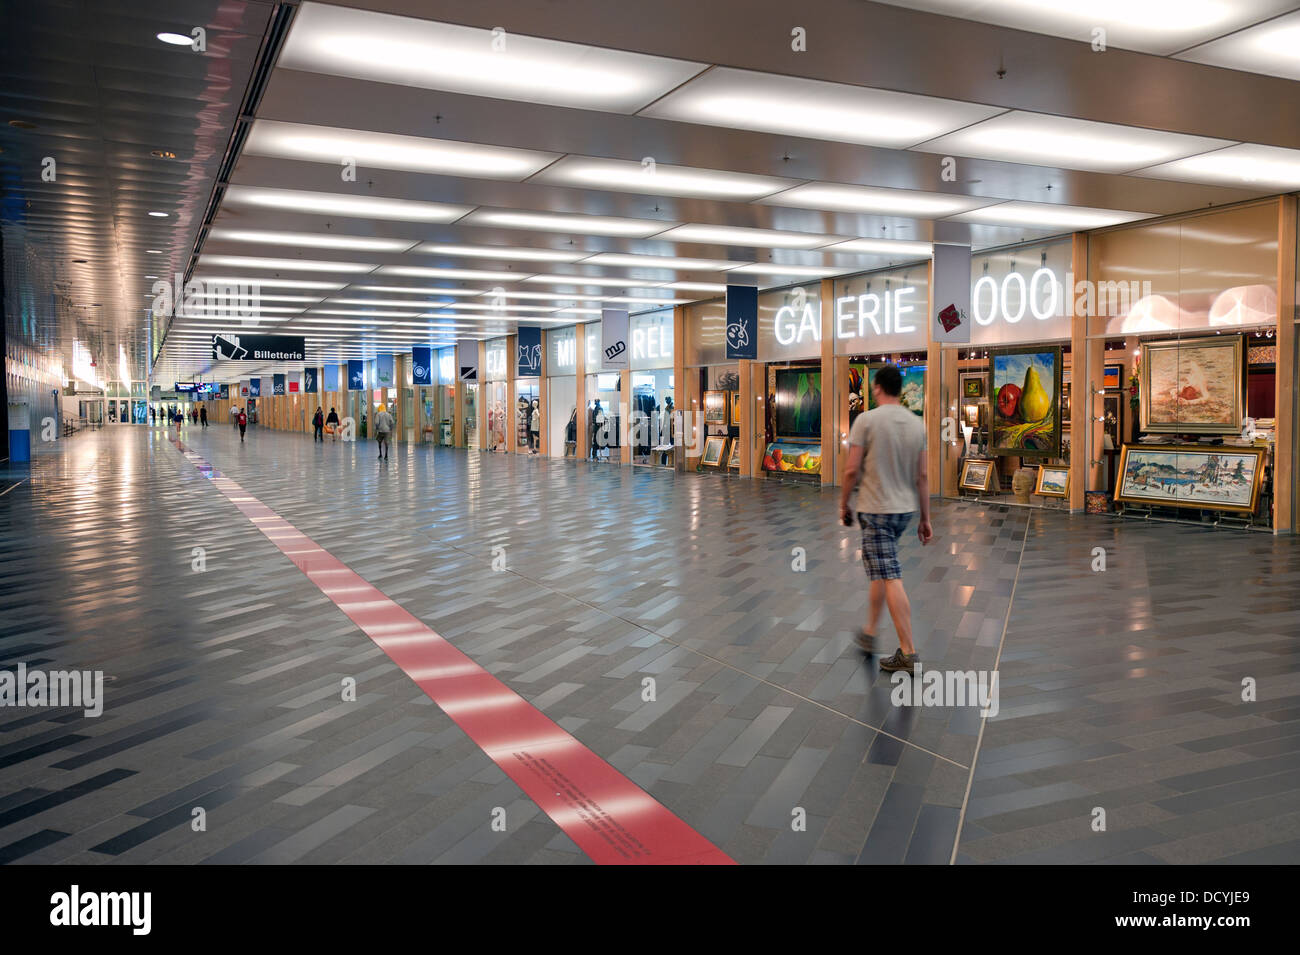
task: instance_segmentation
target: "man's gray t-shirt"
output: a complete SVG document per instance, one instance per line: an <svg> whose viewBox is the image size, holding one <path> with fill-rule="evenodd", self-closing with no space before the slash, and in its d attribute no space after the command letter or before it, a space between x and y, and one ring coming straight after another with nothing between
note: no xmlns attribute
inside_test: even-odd
<svg viewBox="0 0 1300 955"><path fill-rule="evenodd" d="M377 434L384 434L391 433L395 423L393 417L386 410L376 415L375 424Z"/></svg>
<svg viewBox="0 0 1300 955"><path fill-rule="evenodd" d="M920 453L926 448L926 437L923 419L899 404L886 404L858 415L850 431L849 444L865 448L856 495L855 505L858 512L882 514L908 513L918 510L917 482Z"/></svg>

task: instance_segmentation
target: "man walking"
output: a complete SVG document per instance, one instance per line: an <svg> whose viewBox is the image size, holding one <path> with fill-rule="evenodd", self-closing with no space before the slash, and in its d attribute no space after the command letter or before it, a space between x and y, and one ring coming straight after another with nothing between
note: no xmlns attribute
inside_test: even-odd
<svg viewBox="0 0 1300 955"><path fill-rule="evenodd" d="M323 431L325 422L325 418L322 407L318 406L312 419L312 423L314 431L313 440L320 440L323 444Z"/></svg>
<svg viewBox="0 0 1300 955"><path fill-rule="evenodd" d="M375 418L376 439L379 446L379 458L387 460L388 456L389 437L395 426L393 417L384 405L380 405L379 410Z"/></svg>
<svg viewBox="0 0 1300 955"><path fill-rule="evenodd" d="M870 654L875 648L875 635L882 606L887 605L900 643L899 651L881 661L881 670L912 672L917 656L912 640L910 605L903 585L896 543L919 507L920 518L916 534L923 545L932 540L925 431L922 419L900 404L902 380L898 368L891 365L877 370L871 388L877 407L858 416L851 428L840 502L841 522L850 527L854 509L862 532L862 555L870 583L866 628L857 637L858 646ZM857 492L853 509L849 497Z"/></svg>
<svg viewBox="0 0 1300 955"><path fill-rule="evenodd" d="M241 443L245 442L244 441L248 421L247 414L243 409L239 409L238 413L235 419L239 430Z"/></svg>
<svg viewBox="0 0 1300 955"><path fill-rule="evenodd" d="M199 418L202 428L206 429L208 425L208 414L206 405L200 406L199 414Z"/></svg>

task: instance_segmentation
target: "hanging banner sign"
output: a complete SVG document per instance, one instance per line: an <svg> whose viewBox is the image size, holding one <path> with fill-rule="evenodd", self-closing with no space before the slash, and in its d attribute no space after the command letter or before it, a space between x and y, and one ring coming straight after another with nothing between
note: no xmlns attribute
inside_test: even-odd
<svg viewBox="0 0 1300 955"><path fill-rule="evenodd" d="M428 385L433 385L432 348L428 346L412 346L412 381L415 386Z"/></svg>
<svg viewBox="0 0 1300 955"><path fill-rule="evenodd" d="M273 385L272 396L281 396L286 394L286 376L283 374L273 374Z"/></svg>
<svg viewBox="0 0 1300 955"><path fill-rule="evenodd" d="M935 245L933 253L933 275L932 298L934 311L931 317L931 340L935 342L967 344L971 342L971 255L969 246Z"/></svg>
<svg viewBox="0 0 1300 955"><path fill-rule="evenodd" d="M226 333L212 335L212 360L279 361L305 361L305 341L303 337L270 335L260 335Z"/></svg>
<svg viewBox="0 0 1300 955"><path fill-rule="evenodd" d="M289 394L294 394L299 393L300 389L299 381L295 377L291 377L288 381L287 385Z"/></svg>
<svg viewBox="0 0 1300 955"><path fill-rule="evenodd" d="M757 360L758 334L757 320L758 302L758 289L754 286L726 285L726 359L731 360L745 359Z"/></svg>
<svg viewBox="0 0 1300 955"><path fill-rule="evenodd" d="M241 398L246 398L250 396L251 387L250 380L246 379L242 379L239 384L239 394Z"/></svg>
<svg viewBox="0 0 1300 955"><path fill-rule="evenodd" d="M347 364L348 386L348 391L358 391L365 390L365 378L363 361L359 359L348 359Z"/></svg>
<svg viewBox="0 0 1300 955"><path fill-rule="evenodd" d="M542 359L542 329L537 326L518 326L517 333L516 377L521 378L538 377L541 371Z"/></svg>
<svg viewBox="0 0 1300 955"><path fill-rule="evenodd" d="M324 390L328 392L336 392L340 390L339 383L339 367L337 363L331 363L324 366Z"/></svg>
<svg viewBox="0 0 1300 955"><path fill-rule="evenodd" d="M463 382L476 382L478 378L478 342L474 340L459 340L457 346L459 374L459 380Z"/></svg>
<svg viewBox="0 0 1300 955"><path fill-rule="evenodd" d="M255 398L260 397L261 378L253 378L249 380L249 397Z"/></svg>
<svg viewBox="0 0 1300 955"><path fill-rule="evenodd" d="M309 394L318 393L318 369L314 368L305 368L303 371L303 392Z"/></svg>
<svg viewBox="0 0 1300 955"><path fill-rule="evenodd" d="M629 312L625 309L611 309L602 309L601 334L601 367L605 369L630 369L629 324Z"/></svg>
<svg viewBox="0 0 1300 955"><path fill-rule="evenodd" d="M381 354L376 356L376 377L375 388L393 387L394 382L394 356L390 354Z"/></svg>

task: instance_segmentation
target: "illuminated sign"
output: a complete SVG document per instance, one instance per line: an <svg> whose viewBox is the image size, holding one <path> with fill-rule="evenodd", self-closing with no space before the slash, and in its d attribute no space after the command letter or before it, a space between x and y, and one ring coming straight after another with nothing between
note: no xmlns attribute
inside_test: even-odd
<svg viewBox="0 0 1300 955"><path fill-rule="evenodd" d="M804 303L801 315L794 306L784 305L777 311L774 322L774 331L777 342L786 346L797 343L803 343L810 335L813 340L819 341L821 336L820 322L811 304Z"/></svg>
<svg viewBox="0 0 1300 955"><path fill-rule="evenodd" d="M988 326L1000 319L1010 324L1017 324L1029 314L1039 321L1045 321L1060 315L1064 296L1062 284L1052 270L1043 267L1036 270L1027 281L1021 272L1009 272L1000 283L992 276L984 275L977 279L972 290L972 316L977 325Z"/></svg>
<svg viewBox="0 0 1300 955"><path fill-rule="evenodd" d="M869 330L875 336L915 333L918 329L912 316L916 311L916 306L907 301L916 293L915 287L907 286L891 291L840 297L836 299L836 336L841 339L867 336Z"/></svg>

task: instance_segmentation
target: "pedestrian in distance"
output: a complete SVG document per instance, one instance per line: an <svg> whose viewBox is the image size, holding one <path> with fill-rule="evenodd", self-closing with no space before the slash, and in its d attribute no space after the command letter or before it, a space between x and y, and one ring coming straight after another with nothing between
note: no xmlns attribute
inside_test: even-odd
<svg viewBox="0 0 1300 955"><path fill-rule="evenodd" d="M932 540L925 429L922 420L900 403L902 377L897 367L889 365L877 370L871 389L877 407L856 417L851 429L840 502L841 522L852 527L854 511L862 533L862 560L870 581L866 625L857 638L857 645L869 654L875 650L877 627L882 608L887 605L899 640L899 650L880 662L881 670L912 672L918 657L912 640L910 604L902 581L896 546L901 535L919 509L917 536L923 546Z"/></svg>
<svg viewBox="0 0 1300 955"><path fill-rule="evenodd" d="M387 460L388 456L389 438L395 426L393 417L384 405L380 405L375 420L376 439L379 446L379 458Z"/></svg>
<svg viewBox="0 0 1300 955"><path fill-rule="evenodd" d="M529 422L529 433L530 449L532 454L538 454L540 446L541 413L540 410L539 399L534 398L531 403Z"/></svg>
<svg viewBox="0 0 1300 955"><path fill-rule="evenodd" d="M323 443L325 419L324 413L322 407L318 406L312 419L313 431L313 440L319 440Z"/></svg>
<svg viewBox="0 0 1300 955"><path fill-rule="evenodd" d="M247 415L245 410L239 409L236 421L239 430L241 443L245 442L244 441L248 420Z"/></svg>
<svg viewBox="0 0 1300 955"><path fill-rule="evenodd" d="M335 409L332 407L325 421L326 428L331 435L333 441L337 441L340 424L340 420Z"/></svg>
<svg viewBox="0 0 1300 955"><path fill-rule="evenodd" d="M206 429L208 425L208 414L206 405L200 406L199 414L199 418L202 428Z"/></svg>

